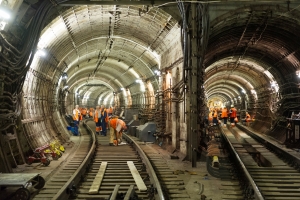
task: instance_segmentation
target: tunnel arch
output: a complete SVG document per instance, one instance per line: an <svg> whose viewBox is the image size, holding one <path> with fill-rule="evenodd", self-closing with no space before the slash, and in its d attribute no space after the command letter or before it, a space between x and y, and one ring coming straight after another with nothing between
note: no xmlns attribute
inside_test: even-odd
<svg viewBox="0 0 300 200"><path fill-rule="evenodd" d="M255 128L262 128L271 129L271 124L281 124L285 121L283 116L289 117L289 109L300 109L299 99L295 98L300 91L294 86L300 82L297 74L299 70L300 64L299 40L297 40L297 34L300 30L299 24L299 13L295 4L293 8L289 9L284 5L265 5L262 2L261 5L239 6L229 12L223 11L223 13L213 19L210 25L210 35L204 63L206 69L205 86L206 91L212 91L208 97L208 99L220 97L224 99L224 95L219 93L217 88L220 88L228 83L228 87L232 87L235 91L240 92L237 87L234 89L233 85L239 85L239 88L244 88L245 94L241 99L241 104L247 104L246 108L251 110L254 115L258 116L258 120L255 124ZM227 80L227 77L233 69L232 75ZM289 98L281 98L288 94ZM233 101L239 102L239 98ZM282 131L279 125L279 131Z"/></svg>
<svg viewBox="0 0 300 200"><path fill-rule="evenodd" d="M46 97L46 102L35 107L44 115L52 115L57 119L53 128L45 119L45 124L49 124L48 131L54 133L64 124L58 116L58 109L63 109L58 104L58 99L65 99L60 101L65 103L64 112L71 113L75 104L81 104L82 107L101 104L120 106L139 106L145 108L148 103L155 105L154 90L159 88L157 77L153 70L160 70L160 55L167 49L172 42L173 28L178 29L176 20L163 10L154 7L146 11L144 6L75 6L58 12L43 30L38 44L34 62L30 66L34 74L39 74L39 78L35 81L33 77L24 84L37 96ZM29 86L33 83L38 83L44 78L54 91L46 93L47 89L41 85L41 90ZM38 113L31 113L30 116L24 114L24 118L35 117ZM47 54L44 58L39 54L43 51ZM66 80L61 78L67 74ZM46 110L45 106L52 109ZM53 137L49 135L49 140Z"/></svg>

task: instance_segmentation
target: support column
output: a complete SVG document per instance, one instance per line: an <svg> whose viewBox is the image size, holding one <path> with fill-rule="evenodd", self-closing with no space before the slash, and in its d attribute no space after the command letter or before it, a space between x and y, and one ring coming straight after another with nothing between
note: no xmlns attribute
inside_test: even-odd
<svg viewBox="0 0 300 200"><path fill-rule="evenodd" d="M194 3L187 4L182 2L178 4L183 20L182 28L183 30L183 43L184 65L184 82L187 86L186 108L187 118L186 125L187 123L187 157L192 163L192 167L197 167L197 154L200 137L205 135L204 121L205 113L206 101L204 93L204 78L205 68L203 65L204 58L208 36L209 23L208 12L208 4Z"/></svg>
<svg viewBox="0 0 300 200"><path fill-rule="evenodd" d="M198 54L197 50L198 48L197 39L198 35L196 25L197 27L196 18L196 8L197 4L191 4L191 24L190 22L191 30L191 36L190 40L191 42L190 46L191 50L190 65L189 81L188 83L189 87L189 91L188 96L190 97L190 101L188 105L190 108L189 119L190 117L190 126L188 126L189 131L189 141L190 145L189 150L189 157L192 163L192 167L197 167L196 163L197 161L197 157L198 135L198 112L197 107L198 109L197 92L198 85L197 80L198 64L198 60L197 58Z"/></svg>

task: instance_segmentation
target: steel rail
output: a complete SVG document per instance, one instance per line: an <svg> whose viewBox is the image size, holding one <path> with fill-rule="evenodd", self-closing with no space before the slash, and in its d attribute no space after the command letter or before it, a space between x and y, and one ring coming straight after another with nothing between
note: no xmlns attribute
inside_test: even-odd
<svg viewBox="0 0 300 200"><path fill-rule="evenodd" d="M298 166L300 166L300 160L299 155L298 153L292 154L291 152L285 151L286 150L280 148L280 146L273 143L272 142L265 139L254 133L250 130L243 126L239 124L235 125L240 129L244 131L249 135L257 140L263 144L267 146L279 154L283 155L291 160L292 160L297 163Z"/></svg>
<svg viewBox="0 0 300 200"><path fill-rule="evenodd" d="M229 144L231 148L231 149L239 163L243 170L248 180L251 185L254 192L255 199L262 200L264 200L264 198L255 182L251 176L249 172L244 164L238 154L235 150L233 146L224 132L224 131L221 127L220 129L223 136Z"/></svg>
<svg viewBox="0 0 300 200"><path fill-rule="evenodd" d="M90 127L86 125L86 122L84 122L83 125L91 135L92 137L92 145L86 157L78 168L68 181L59 191L52 199L53 200L63 200L68 199L71 194L76 191L76 186L80 181L82 176L85 174L86 170L86 169L90 163L95 152L96 146L96 138L94 133L90 128Z"/></svg>
<svg viewBox="0 0 300 200"><path fill-rule="evenodd" d="M141 157L143 162L146 166L146 168L149 173L150 179L152 179L153 185L157 192L158 197L157 195L156 199L159 200L165 200L165 199L160 183L152 166L152 165L144 152L137 143L126 134L123 134L123 136L125 139L131 141L128 143L131 143L135 148L138 152Z"/></svg>

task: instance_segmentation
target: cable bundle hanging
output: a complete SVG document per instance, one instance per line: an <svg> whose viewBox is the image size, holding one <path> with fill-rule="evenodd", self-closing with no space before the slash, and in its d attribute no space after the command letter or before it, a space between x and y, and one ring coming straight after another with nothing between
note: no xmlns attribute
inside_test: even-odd
<svg viewBox="0 0 300 200"><path fill-rule="evenodd" d="M10 127L15 125L16 118L20 115L21 109L21 94L26 74L33 60L40 34L44 26L45 19L46 19L50 10L54 6L48 1L42 1L40 4L38 9L22 39L23 43L21 44L14 44L9 41L10 36L0 31L0 44L3 48L0 54L0 58L2 61L0 64L0 79L3 84L0 88L0 131L6 130ZM8 107L5 105L11 105Z"/></svg>

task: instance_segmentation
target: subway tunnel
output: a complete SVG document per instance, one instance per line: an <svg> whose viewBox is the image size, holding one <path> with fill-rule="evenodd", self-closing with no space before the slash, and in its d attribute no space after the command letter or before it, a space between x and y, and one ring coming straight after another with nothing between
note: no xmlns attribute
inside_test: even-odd
<svg viewBox="0 0 300 200"><path fill-rule="evenodd" d="M300 29L299 2L270 0L262 1L162 1L114 1L12 0L1 0L1 28L0 97L1 151L0 172L8 172L26 162L26 157L36 148L57 139L63 143L69 140L70 134L66 128L68 124L65 116L71 115L75 105L88 108L103 104L107 107L114 106L117 112L137 110L143 121L157 120L161 122L157 131L163 139L163 144L179 151L193 161L193 150L200 142L202 125L210 107L236 106L240 120L248 111L255 120L251 127L284 143L286 136L287 118L300 111L299 96L299 63Z"/></svg>

